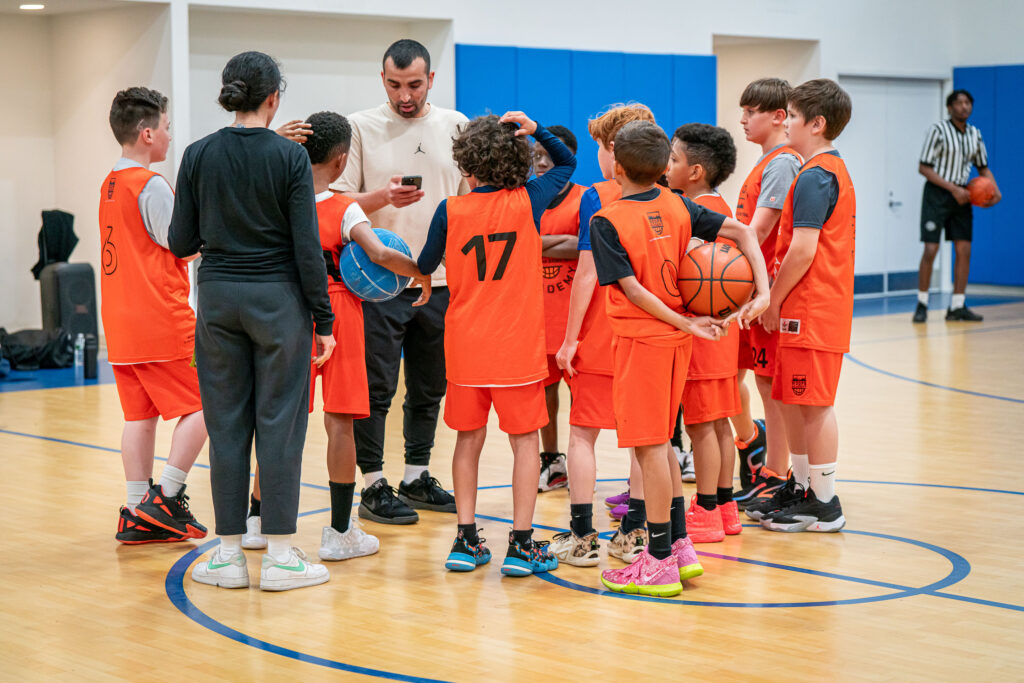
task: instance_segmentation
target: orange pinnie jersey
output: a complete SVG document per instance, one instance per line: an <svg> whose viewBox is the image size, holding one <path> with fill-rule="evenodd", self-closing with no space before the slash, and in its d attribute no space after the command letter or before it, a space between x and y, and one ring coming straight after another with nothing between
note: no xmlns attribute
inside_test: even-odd
<svg viewBox="0 0 1024 683"><path fill-rule="evenodd" d="M628 255L633 272L639 283L677 313L684 311L678 284L678 268L691 236L690 214L683 201L667 190L659 189L658 197L650 201L618 201L594 214L605 217L614 227L620 242ZM639 338L650 344L672 346L689 343L690 336L673 326L656 318L629 301L617 283L607 287L607 310L613 334L620 337Z"/></svg>
<svg viewBox="0 0 1024 683"><path fill-rule="evenodd" d="M844 161L834 154L822 153L806 162L796 177L815 167L821 167L836 177L839 189L837 202L830 216L821 229L814 258L808 270L782 303L780 312L779 345L844 353L848 351L852 324L855 246L856 201L853 185ZM793 182L784 206L773 273L775 277L793 239Z"/></svg>
<svg viewBox="0 0 1024 683"><path fill-rule="evenodd" d="M573 366L581 372L611 376L614 369L614 358L612 350L612 331L606 308L607 295L605 288L595 283L595 290L581 325L576 361ZM593 185L599 196L602 208L607 207L622 197L621 186L614 180L606 180Z"/></svg>
<svg viewBox="0 0 1024 683"><path fill-rule="evenodd" d="M557 259L542 257L542 264L544 304L546 327L546 353L553 356L558 350L563 339L567 320L572 282L577 265L577 259ZM578 235L580 200L585 189L583 186L573 184L568 193L556 207L546 210L542 216L540 235Z"/></svg>
<svg viewBox="0 0 1024 683"><path fill-rule="evenodd" d="M687 380L728 378L737 374L740 335L736 325L731 325L725 336L716 341L694 337ZM730 207L720 195L706 194L695 198L693 202L731 218L732 214ZM715 241L735 245L731 240L720 237Z"/></svg>
<svg viewBox="0 0 1024 683"><path fill-rule="evenodd" d="M148 182L158 173L140 167L132 167L109 173L101 189L99 212L102 271L101 275L102 315L109 360L114 365L175 360L192 356L194 349L195 316L188 303L189 285L186 262L177 258L167 249L156 244L149 235L139 209L139 197Z"/></svg>
<svg viewBox="0 0 1024 683"><path fill-rule="evenodd" d="M445 339L446 377L452 383L467 386L514 386L542 380L548 375L545 347L541 262L541 239L534 223L529 196L524 186L513 190L475 192L447 199L447 234L445 256L450 301L445 320Z"/></svg>
<svg viewBox="0 0 1024 683"><path fill-rule="evenodd" d="M745 224L750 225L760 196L763 174L769 163L781 154L790 154L800 160L799 154L789 146L784 145L764 156L751 171L741 187L735 213L736 219ZM780 220L776 222L769 234L761 244L761 248L766 264L770 266L774 261L778 234L781 220L781 215Z"/></svg>
<svg viewBox="0 0 1024 683"><path fill-rule="evenodd" d="M316 209L321 247L323 252L328 275L328 292L348 291L341 278L339 263L340 254L344 244L342 229L343 218L347 210L356 201L339 194L335 195L316 204Z"/></svg>

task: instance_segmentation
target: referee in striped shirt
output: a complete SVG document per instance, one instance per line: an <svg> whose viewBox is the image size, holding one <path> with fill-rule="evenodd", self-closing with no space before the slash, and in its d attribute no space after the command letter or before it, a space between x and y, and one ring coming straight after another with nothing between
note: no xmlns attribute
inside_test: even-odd
<svg viewBox="0 0 1024 683"><path fill-rule="evenodd" d="M973 97L967 90L957 89L945 99L950 119L932 125L927 134L919 165L919 171L927 180L924 186L921 213L921 239L925 246L920 264L918 302L913 318L914 323L926 322L929 289L934 259L938 251L943 229L954 243L956 254L954 278L954 293L945 320L978 322L984 318L965 306L965 290L969 274L973 217L969 194L966 188L972 163L980 174L996 182L988 165L986 149L979 130L966 122L972 113ZM1002 200L997 186L995 195L988 207Z"/></svg>

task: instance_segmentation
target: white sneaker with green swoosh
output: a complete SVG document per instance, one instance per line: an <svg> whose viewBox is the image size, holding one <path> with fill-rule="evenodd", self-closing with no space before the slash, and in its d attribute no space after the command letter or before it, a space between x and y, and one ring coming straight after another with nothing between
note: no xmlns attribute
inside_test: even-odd
<svg viewBox="0 0 1024 683"><path fill-rule="evenodd" d="M329 580L330 575L326 567L322 564L310 562L304 552L300 548L292 547L288 559L282 562L272 557L269 553L263 555L261 572L260 589L267 591L282 591L321 584Z"/></svg>
<svg viewBox="0 0 1024 683"><path fill-rule="evenodd" d="M192 579L197 582L227 588L245 588L249 586L249 577L244 553L238 552L226 557L221 555L220 549L216 549L206 558L202 559L193 566L192 573Z"/></svg>

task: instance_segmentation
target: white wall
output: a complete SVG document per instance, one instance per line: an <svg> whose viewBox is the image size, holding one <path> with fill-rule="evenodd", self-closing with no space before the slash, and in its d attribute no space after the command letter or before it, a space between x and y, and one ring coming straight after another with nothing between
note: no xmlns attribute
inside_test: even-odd
<svg viewBox="0 0 1024 683"><path fill-rule="evenodd" d="M957 3L953 11L955 27L951 44L953 54L954 66L984 66L998 64L1024 64L1024 43L1021 39L1021 31L1024 26L1024 4L1017 0L987 0L979 3Z"/></svg>
<svg viewBox="0 0 1024 683"><path fill-rule="evenodd" d="M40 210L53 208L55 204L52 126L52 101L49 21L44 17L14 15L0 20L0 63L7 65L0 73L0 92L5 93L5 104L0 109L0 230L5 252L0 269L0 325L12 332L24 328L41 326L39 288L29 269L38 259L37 236L41 223Z"/></svg>

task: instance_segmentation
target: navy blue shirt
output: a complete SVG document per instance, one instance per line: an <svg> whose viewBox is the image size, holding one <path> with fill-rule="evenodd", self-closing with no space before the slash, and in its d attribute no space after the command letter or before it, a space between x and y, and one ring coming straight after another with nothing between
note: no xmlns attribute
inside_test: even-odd
<svg viewBox="0 0 1024 683"><path fill-rule="evenodd" d="M548 131L538 123L533 138L547 150L555 166L541 177L530 180L525 185L530 201L535 226L539 233L541 218L544 212L570 179L576 166L576 158L560 139ZM436 270L444 255L447 237L447 199L440 202L431 221L426 243L417 260L418 267L422 273L429 274ZM474 188L473 193L484 193L495 192L502 189L494 186L486 185Z"/></svg>
<svg viewBox="0 0 1024 683"><path fill-rule="evenodd" d="M838 180L834 174L819 166L808 170L797 177L793 190L793 228L806 227L821 229L831 216L838 201L839 189ZM838 151L833 150L826 153L839 157Z"/></svg>

